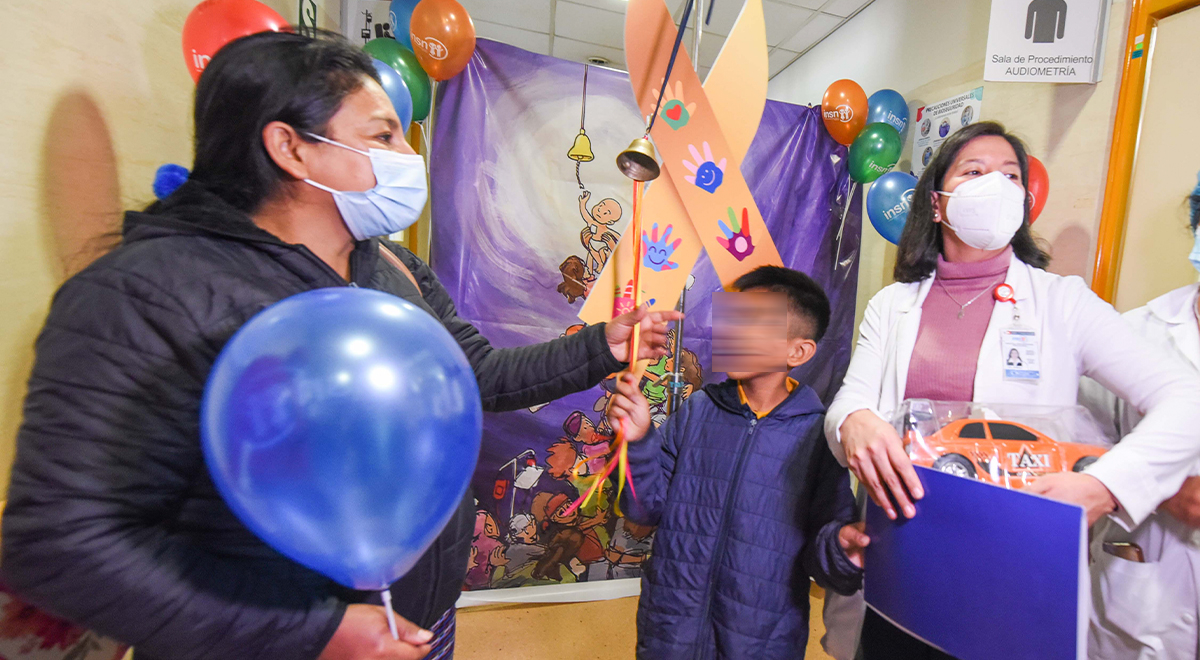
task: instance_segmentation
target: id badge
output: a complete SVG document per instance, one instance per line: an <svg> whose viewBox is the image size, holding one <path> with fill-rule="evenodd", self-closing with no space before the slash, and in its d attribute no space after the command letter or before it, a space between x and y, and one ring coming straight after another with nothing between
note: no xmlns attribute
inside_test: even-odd
<svg viewBox="0 0 1200 660"><path fill-rule="evenodd" d="M1037 331L1032 328L1014 325L1001 332L1002 351L1001 355L1005 380L1011 380L1036 381L1040 379L1039 340Z"/></svg>

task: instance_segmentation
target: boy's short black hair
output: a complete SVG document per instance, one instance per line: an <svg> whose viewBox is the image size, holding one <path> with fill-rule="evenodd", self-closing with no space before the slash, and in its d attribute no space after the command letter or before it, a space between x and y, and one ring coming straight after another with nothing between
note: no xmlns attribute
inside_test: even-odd
<svg viewBox="0 0 1200 660"><path fill-rule="evenodd" d="M820 343L828 328L831 312L830 303L822 287L808 275L792 269L776 266L762 266L739 277L734 283L734 290L745 291L756 289L786 294L788 300L790 311L804 321L806 337Z"/></svg>

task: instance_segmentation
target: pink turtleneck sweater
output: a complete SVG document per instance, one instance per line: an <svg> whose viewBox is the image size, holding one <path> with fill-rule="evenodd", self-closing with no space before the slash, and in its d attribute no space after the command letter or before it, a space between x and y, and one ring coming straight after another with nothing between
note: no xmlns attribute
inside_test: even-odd
<svg viewBox="0 0 1200 660"><path fill-rule="evenodd" d="M1002 253L985 261L969 263L950 263L939 256L934 283L923 303L918 334L910 362L904 398L924 398L947 401L972 401L974 394L974 382L980 350L995 302L991 291L1004 280L1011 262L1011 247ZM964 314L959 318L960 308Z"/></svg>

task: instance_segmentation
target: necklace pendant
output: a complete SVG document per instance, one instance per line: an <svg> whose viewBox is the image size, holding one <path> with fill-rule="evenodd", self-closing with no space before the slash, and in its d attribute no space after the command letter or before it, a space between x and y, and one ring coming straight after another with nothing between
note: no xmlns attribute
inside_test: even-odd
<svg viewBox="0 0 1200 660"><path fill-rule="evenodd" d="M957 319L961 319L964 317L965 309L966 308L961 308L957 315Z"/></svg>

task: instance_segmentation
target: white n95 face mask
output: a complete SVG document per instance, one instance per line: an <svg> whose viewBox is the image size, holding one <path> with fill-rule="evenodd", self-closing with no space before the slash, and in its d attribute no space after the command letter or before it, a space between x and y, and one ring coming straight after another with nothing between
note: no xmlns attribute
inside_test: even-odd
<svg viewBox="0 0 1200 660"><path fill-rule="evenodd" d="M373 148L368 151L363 151L318 135L307 134L314 139L369 157L377 184L368 191L338 191L308 179L303 180L308 184L332 194L342 219L355 239L361 241L372 237L393 234L409 227L418 220L428 198L428 191L424 161L420 156Z"/></svg>
<svg viewBox="0 0 1200 660"><path fill-rule="evenodd" d="M980 250L997 250L1008 245L1024 220L1026 193L1024 188L1010 179L1002 172L995 171L967 181L959 185L954 192L938 192L950 198L946 206L946 217L943 222L967 245Z"/></svg>

